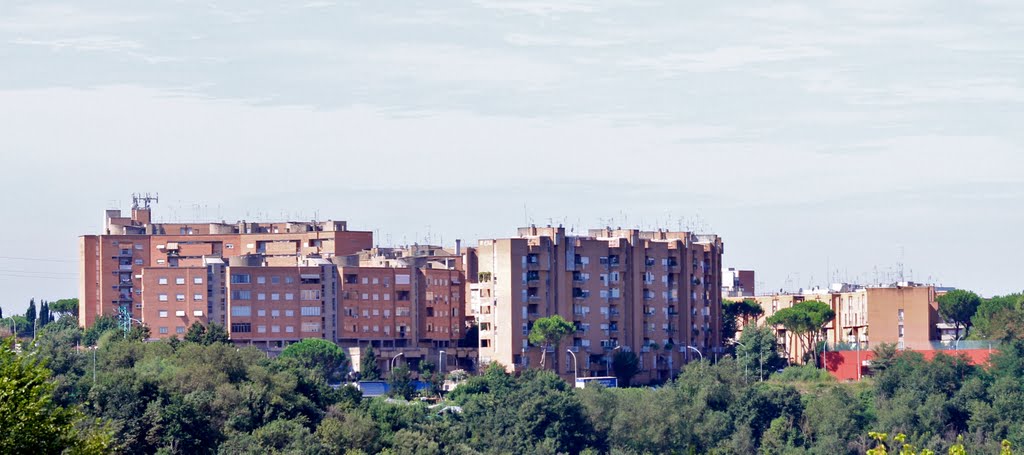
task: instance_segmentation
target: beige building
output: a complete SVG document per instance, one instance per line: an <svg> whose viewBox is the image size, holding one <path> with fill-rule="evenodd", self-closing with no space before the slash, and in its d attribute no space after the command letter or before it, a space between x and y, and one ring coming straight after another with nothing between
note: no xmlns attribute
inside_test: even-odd
<svg viewBox="0 0 1024 455"><path fill-rule="evenodd" d="M482 240L467 260L476 263L476 282L470 285L470 310L477 319L480 332L480 363L499 362L511 371L540 366L541 349L530 345L527 338L534 320L557 314L574 324L577 330L547 354L547 367L570 380L577 367L580 377L610 375L611 354L619 349L636 352L642 364L638 382L667 380L680 366L702 355L712 357L721 352L721 257L724 247L718 236L665 231L645 232L633 229L598 229L581 236L567 235L563 227L520 228L515 238Z"/></svg>
<svg viewBox="0 0 1024 455"><path fill-rule="evenodd" d="M932 350L932 342L939 339L937 325L940 321L934 287L910 283L901 283L890 286L863 287L844 284L836 285L828 289L810 289L797 294L780 294L753 297L764 309L764 315L756 321L761 324L778 311L803 301L816 300L829 304L836 314L835 319L826 326L825 340L830 346L855 347L860 343L860 348L866 350L882 343L894 343L901 349L920 350ZM793 363L799 361L807 350L780 327L776 327L779 342Z"/></svg>

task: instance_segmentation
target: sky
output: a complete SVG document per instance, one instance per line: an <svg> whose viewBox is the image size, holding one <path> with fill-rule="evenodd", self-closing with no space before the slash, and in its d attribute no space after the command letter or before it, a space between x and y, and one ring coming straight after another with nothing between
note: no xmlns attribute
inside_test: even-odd
<svg viewBox="0 0 1024 455"><path fill-rule="evenodd" d="M351 229L372 230L383 245L512 237L517 226L560 224L577 233L601 226L682 229L716 233L724 238L726 266L756 270L759 291L793 290L840 281L872 283L900 278L966 288L988 296L1024 290L1024 127L1024 3L1017 0L940 1L840 0L825 2L636 0L506 0L367 2L153 1L107 0L67 2L4 0L0 7L0 302L5 314L25 309L29 298L53 300L77 294L78 235L100 233L104 208L129 209L132 192L160 192L153 216L162 221L310 219L347 219Z"/></svg>

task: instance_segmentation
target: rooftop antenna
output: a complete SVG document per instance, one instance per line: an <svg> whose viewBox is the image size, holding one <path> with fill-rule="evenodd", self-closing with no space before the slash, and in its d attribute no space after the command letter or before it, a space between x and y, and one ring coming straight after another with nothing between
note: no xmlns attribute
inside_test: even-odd
<svg viewBox="0 0 1024 455"><path fill-rule="evenodd" d="M133 209L137 209L141 208L146 209L150 209L151 205L151 202L159 202L159 193L152 195L148 192L145 193L132 193L132 198L133 202L132 207Z"/></svg>

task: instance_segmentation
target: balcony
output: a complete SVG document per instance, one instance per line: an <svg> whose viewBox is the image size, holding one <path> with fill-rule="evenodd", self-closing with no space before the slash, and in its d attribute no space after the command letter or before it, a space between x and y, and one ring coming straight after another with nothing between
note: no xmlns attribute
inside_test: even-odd
<svg viewBox="0 0 1024 455"><path fill-rule="evenodd" d="M608 313L610 314L608 315L612 317L616 317L620 316L620 311L617 309L610 309Z"/></svg>
<svg viewBox="0 0 1024 455"><path fill-rule="evenodd" d="M131 271L132 269L132 265L130 264L120 264L118 270L123 271Z"/></svg>

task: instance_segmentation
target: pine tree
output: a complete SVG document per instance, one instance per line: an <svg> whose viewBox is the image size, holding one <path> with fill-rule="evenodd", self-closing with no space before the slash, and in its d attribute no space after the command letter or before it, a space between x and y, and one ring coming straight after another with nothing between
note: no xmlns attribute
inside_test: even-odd
<svg viewBox="0 0 1024 455"><path fill-rule="evenodd" d="M3 311L1 306L0 309L0 319L3 319Z"/></svg>
<svg viewBox="0 0 1024 455"><path fill-rule="evenodd" d="M366 351L363 354L360 361L360 368L361 378L364 380L376 380L380 379L380 372L377 363L377 357L371 346L368 346Z"/></svg>
<svg viewBox="0 0 1024 455"><path fill-rule="evenodd" d="M29 328L33 328L37 317L36 305L35 304L34 299L30 299L30 304L26 313L26 317L28 324Z"/></svg>

